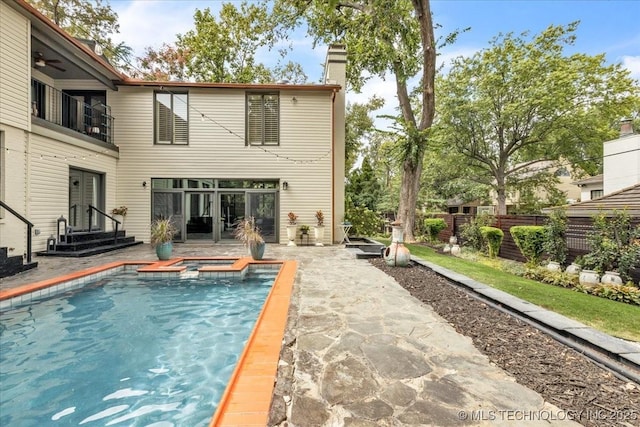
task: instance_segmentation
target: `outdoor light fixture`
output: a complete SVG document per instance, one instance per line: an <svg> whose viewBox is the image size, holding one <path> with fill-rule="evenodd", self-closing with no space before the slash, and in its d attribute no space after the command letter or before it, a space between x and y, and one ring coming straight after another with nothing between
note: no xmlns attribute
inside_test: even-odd
<svg viewBox="0 0 640 427"><path fill-rule="evenodd" d="M283 190L287 190L288 188L288 182L286 181L285 180L282 184L282 188Z"/></svg>
<svg viewBox="0 0 640 427"><path fill-rule="evenodd" d="M294 95L291 100L291 101L293 104L297 103L297 99Z"/></svg>
<svg viewBox="0 0 640 427"><path fill-rule="evenodd" d="M147 184L147 182L145 181L142 182L142 187L145 188L146 188Z"/></svg>

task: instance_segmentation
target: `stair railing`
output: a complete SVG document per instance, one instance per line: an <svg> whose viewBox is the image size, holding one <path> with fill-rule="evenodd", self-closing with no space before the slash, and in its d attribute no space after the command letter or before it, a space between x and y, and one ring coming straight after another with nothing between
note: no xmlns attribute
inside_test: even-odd
<svg viewBox="0 0 640 427"><path fill-rule="evenodd" d="M21 221L27 225L27 263L32 263L32 231L34 224L29 221L24 217L14 210L1 200L0 201L0 206L12 214Z"/></svg>
<svg viewBox="0 0 640 427"><path fill-rule="evenodd" d="M89 216L88 221L89 219L89 232L92 232L93 214L94 210L98 214L110 219L115 222L114 237L114 244L117 244L118 238L118 228L121 223L120 221L102 211L94 206L90 205L87 211Z"/></svg>

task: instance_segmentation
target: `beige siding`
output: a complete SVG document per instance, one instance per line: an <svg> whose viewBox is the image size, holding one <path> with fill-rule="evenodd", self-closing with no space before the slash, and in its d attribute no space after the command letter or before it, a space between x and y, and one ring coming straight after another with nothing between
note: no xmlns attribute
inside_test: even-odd
<svg viewBox="0 0 640 427"><path fill-rule="evenodd" d="M29 208L26 197L27 177L26 167L28 159L27 150L25 144L27 134L24 130L0 124L0 137L2 146L0 150L1 183L2 189L0 196L14 210L30 220ZM9 248L9 255L26 255L27 227L13 215L3 210L0 220L0 246Z"/></svg>
<svg viewBox="0 0 640 427"><path fill-rule="evenodd" d="M30 121L29 110L30 94L30 76L29 72L30 66L30 25L28 20L2 1L0 3L0 122L21 129L29 130Z"/></svg>
<svg viewBox="0 0 640 427"><path fill-rule="evenodd" d="M280 241L286 244L286 213L293 210L300 216L299 223L314 225L314 212L321 208L325 214L326 225L332 224L331 179L332 170L331 127L332 93L327 91L280 92L280 146L264 147L267 151L255 147L247 148L244 143L245 127L245 91L228 89L190 89L189 94L189 146L159 146L153 144L153 90L149 88L122 87L111 95L109 100L116 123L115 140L120 149L118 168L117 205L128 205L127 230L138 238L147 241L150 215L150 187L144 188L141 183L155 177L276 179L289 182L289 190L280 192L280 212L277 219L280 223ZM325 242L331 242L331 233L326 231Z"/></svg>
<svg viewBox="0 0 640 427"><path fill-rule="evenodd" d="M51 137L47 136L48 132L34 125L34 131L30 139L30 158L29 191L30 219L42 233L34 238L34 250L39 251L46 249L46 240L51 234L56 235L56 219L61 215L68 217L69 191L69 168L76 168L104 174L106 191L105 198L105 207L113 206L115 202L116 158L104 150L90 144L83 144L73 145Z"/></svg>

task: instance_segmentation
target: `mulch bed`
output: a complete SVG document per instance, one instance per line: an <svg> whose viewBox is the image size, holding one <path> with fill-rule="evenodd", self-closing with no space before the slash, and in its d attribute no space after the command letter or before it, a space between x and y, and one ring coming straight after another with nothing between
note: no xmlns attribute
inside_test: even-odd
<svg viewBox="0 0 640 427"><path fill-rule="evenodd" d="M564 410L575 420L586 426L640 426L640 385L623 380L592 362L574 350L556 341L537 329L523 322L479 301L431 270L417 265L411 265L405 268L387 266L382 257L369 260L375 266L391 276L417 299L433 307L436 312L454 326L458 332L473 339L474 345L494 363L512 375L520 383L539 393L549 402Z"/></svg>

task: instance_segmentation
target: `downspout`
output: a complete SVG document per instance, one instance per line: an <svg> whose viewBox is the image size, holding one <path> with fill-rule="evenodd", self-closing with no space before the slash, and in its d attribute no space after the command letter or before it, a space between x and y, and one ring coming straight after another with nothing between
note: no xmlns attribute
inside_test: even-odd
<svg viewBox="0 0 640 427"><path fill-rule="evenodd" d="M335 100L337 92L334 88L332 93L331 124L331 171L332 171L331 178L332 188L331 195L331 206L333 223L331 229L330 235L332 244L334 243L335 221L336 217L335 210Z"/></svg>

